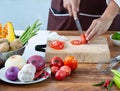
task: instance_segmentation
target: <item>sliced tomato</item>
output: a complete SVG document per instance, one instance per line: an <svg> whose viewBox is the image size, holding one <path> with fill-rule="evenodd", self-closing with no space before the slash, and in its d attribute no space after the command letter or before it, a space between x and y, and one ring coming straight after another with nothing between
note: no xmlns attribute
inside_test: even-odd
<svg viewBox="0 0 120 91"><path fill-rule="evenodd" d="M58 40L54 40L50 42L49 45L50 47L56 49L60 50L64 48L65 42Z"/></svg>
<svg viewBox="0 0 120 91"><path fill-rule="evenodd" d="M83 44L87 44L88 42L86 39L86 37L84 33L83 33L80 35L81 39L81 43Z"/></svg>
<svg viewBox="0 0 120 91"><path fill-rule="evenodd" d="M76 45L80 45L81 44L81 40L73 40L72 39L71 44Z"/></svg>

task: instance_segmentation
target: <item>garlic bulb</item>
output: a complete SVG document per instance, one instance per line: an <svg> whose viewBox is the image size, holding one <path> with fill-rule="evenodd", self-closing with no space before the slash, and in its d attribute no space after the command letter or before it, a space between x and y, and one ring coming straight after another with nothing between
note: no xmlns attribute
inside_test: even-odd
<svg viewBox="0 0 120 91"><path fill-rule="evenodd" d="M27 71L24 71L22 70L18 72L18 79L22 82L24 82L33 81L34 77L35 74L31 72Z"/></svg>
<svg viewBox="0 0 120 91"><path fill-rule="evenodd" d="M21 70L24 71L28 71L34 73L36 72L36 67L31 63L27 64L25 64L22 68Z"/></svg>

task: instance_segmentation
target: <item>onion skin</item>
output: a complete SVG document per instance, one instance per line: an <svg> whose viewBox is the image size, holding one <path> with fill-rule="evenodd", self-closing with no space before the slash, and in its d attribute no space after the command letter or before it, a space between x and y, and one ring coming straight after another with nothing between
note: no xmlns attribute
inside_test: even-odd
<svg viewBox="0 0 120 91"><path fill-rule="evenodd" d="M36 67L36 71L42 70L45 66L45 61L42 56L36 55L34 55L30 57L27 61L27 63L31 63Z"/></svg>
<svg viewBox="0 0 120 91"><path fill-rule="evenodd" d="M14 81L18 80L18 77L17 76L19 71L20 71L18 67L13 66L9 68L6 70L6 71L5 75L8 80Z"/></svg>

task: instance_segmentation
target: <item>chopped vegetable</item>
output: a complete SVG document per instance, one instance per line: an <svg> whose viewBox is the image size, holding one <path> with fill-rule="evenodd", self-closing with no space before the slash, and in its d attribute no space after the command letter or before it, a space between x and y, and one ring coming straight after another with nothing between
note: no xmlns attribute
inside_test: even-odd
<svg viewBox="0 0 120 91"><path fill-rule="evenodd" d="M28 26L24 32L19 38L23 43L23 45L27 43L29 39L36 35L36 34L39 30L40 28L38 27L42 24L37 22L40 20L35 21L35 22L32 26Z"/></svg>
<svg viewBox="0 0 120 91"><path fill-rule="evenodd" d="M87 44L88 42L86 39L86 37L84 33L83 33L79 36L81 36L81 44Z"/></svg>
<svg viewBox="0 0 120 91"><path fill-rule="evenodd" d="M80 35L81 39L79 40L72 40L71 43L72 45L76 45L87 44L88 42L86 39L86 37L84 33L83 33Z"/></svg>
<svg viewBox="0 0 120 91"><path fill-rule="evenodd" d="M73 40L72 39L71 44L76 45L80 45L81 44L81 40Z"/></svg>
<svg viewBox="0 0 120 91"><path fill-rule="evenodd" d="M119 40L120 40L120 33L116 32L112 35L112 39Z"/></svg>
<svg viewBox="0 0 120 91"><path fill-rule="evenodd" d="M16 38L13 25L12 22L7 22L4 26L2 30L2 24L0 24L0 38L5 38L10 42L14 41L15 37Z"/></svg>
<svg viewBox="0 0 120 91"><path fill-rule="evenodd" d="M58 40L54 40L50 42L49 45L50 47L54 49L61 50L64 48L65 44L65 42Z"/></svg>

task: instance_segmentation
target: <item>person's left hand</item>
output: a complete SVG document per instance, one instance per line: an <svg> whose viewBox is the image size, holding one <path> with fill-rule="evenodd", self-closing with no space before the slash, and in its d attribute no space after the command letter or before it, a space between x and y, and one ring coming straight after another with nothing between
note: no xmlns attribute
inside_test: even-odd
<svg viewBox="0 0 120 91"><path fill-rule="evenodd" d="M93 21L92 23L88 29L85 34L86 35L86 39L89 41L90 40L96 36L97 36L106 32L109 28L112 23L113 20L106 17L102 17L94 20Z"/></svg>

